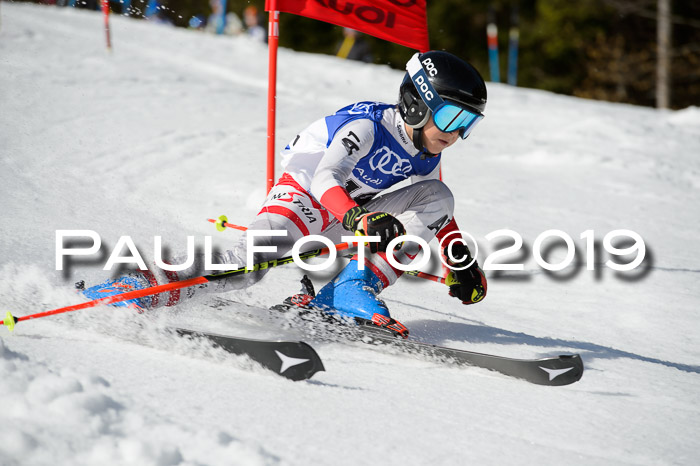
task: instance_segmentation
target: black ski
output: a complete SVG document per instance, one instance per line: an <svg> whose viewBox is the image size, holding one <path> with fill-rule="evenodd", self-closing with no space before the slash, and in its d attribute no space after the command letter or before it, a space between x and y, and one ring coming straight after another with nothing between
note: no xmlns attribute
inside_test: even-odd
<svg viewBox="0 0 700 466"><path fill-rule="evenodd" d="M535 384L551 386L567 385L576 382L582 377L584 368L580 355L563 355L539 359L516 359L444 347L399 337L399 334L405 336L409 333L404 326L395 322L375 322L360 318L355 318L357 326L347 326L349 332L340 332L350 339L358 339L365 343L379 343L391 345L407 353L427 356L440 359L453 364L475 366L499 372L505 375L525 380ZM272 310L286 312L291 310L298 312L303 319L312 309L299 305L297 297L316 296L312 281L305 275L301 281L302 287L301 294L288 298L282 305L273 306Z"/></svg>
<svg viewBox="0 0 700 466"><path fill-rule="evenodd" d="M389 345L407 354L438 359L448 364L480 367L536 384L550 386L559 386L572 384L581 379L584 369L583 362L579 354L561 355L538 359L517 359L450 348L418 341L411 338L405 339L400 338L393 332L363 319L356 319L359 325L345 325L332 318L324 319L322 313L298 307L290 303L273 306L273 316L280 312L294 312L303 321L317 329L320 325L326 332L314 332L314 337L336 342L344 340L358 341L375 345L380 344ZM240 306L241 304L234 301L219 299L216 303L217 307L224 307L234 304Z"/></svg>
<svg viewBox="0 0 700 466"><path fill-rule="evenodd" d="M295 381L310 379L316 372L324 371L323 363L314 349L309 345L300 341L274 341L249 339L222 335L179 328L173 330L180 336L194 338L203 338L209 340L216 346L228 352L239 355L246 355L266 368L282 376Z"/></svg>
<svg viewBox="0 0 700 466"><path fill-rule="evenodd" d="M578 381L582 376L584 368L580 355L561 355L553 357L538 359L516 359L444 347L408 339L402 339L389 334L379 327L375 329L368 325L361 325L356 328L368 338L361 339L366 343L380 343L390 345L406 353L422 355L443 359L447 362L459 365L475 366L495 371L539 385L558 386L567 385Z"/></svg>

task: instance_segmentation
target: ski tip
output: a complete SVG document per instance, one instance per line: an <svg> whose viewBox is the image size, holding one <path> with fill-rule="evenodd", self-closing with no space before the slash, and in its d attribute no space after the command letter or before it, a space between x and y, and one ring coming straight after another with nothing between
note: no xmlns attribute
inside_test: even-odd
<svg viewBox="0 0 700 466"><path fill-rule="evenodd" d="M17 320L11 313L10 311L7 311L3 321L3 325L7 327L9 331L13 331Z"/></svg>
<svg viewBox="0 0 700 466"><path fill-rule="evenodd" d="M584 370L584 364L579 354L570 354L566 355L559 355L558 359L552 360L551 366L541 365L538 367L548 375L538 381L532 381L538 383L544 385L557 386L568 385L579 381L582 377Z"/></svg>
<svg viewBox="0 0 700 466"><path fill-rule="evenodd" d="M308 352L310 359L311 367L307 368L301 377L291 379L296 381L309 379L318 372L325 372L325 368L322 361L320 357L313 347L307 343L302 341L297 342L301 346L299 347L305 348Z"/></svg>
<svg viewBox="0 0 700 466"><path fill-rule="evenodd" d="M304 351L301 357L292 357L285 355L282 351L273 350L279 360L279 364L267 364L261 361L262 365L283 377L296 382L308 380L318 372L326 371L319 356L312 347L303 342L297 342L300 348L306 346L308 351Z"/></svg>
<svg viewBox="0 0 700 466"><path fill-rule="evenodd" d="M229 222L228 221L227 217L225 215L221 215L217 220L215 223L216 229L221 232L225 231L226 229L225 223Z"/></svg>

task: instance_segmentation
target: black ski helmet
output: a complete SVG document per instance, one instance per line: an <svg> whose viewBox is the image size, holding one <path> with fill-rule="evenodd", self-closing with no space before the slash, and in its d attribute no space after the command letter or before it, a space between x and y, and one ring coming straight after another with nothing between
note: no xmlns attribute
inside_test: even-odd
<svg viewBox="0 0 700 466"><path fill-rule="evenodd" d="M478 114L483 114L487 100L487 94L485 82L479 73L472 65L452 54L442 51L430 51L419 55L419 59L428 76L429 81L440 96L445 100L459 104L471 111ZM427 123L431 113L429 108L420 96L408 72L407 72L400 87L398 107L401 115L406 124L411 127L419 130ZM426 63L430 64L430 69L426 68ZM420 133L416 139L420 139ZM419 143L415 139L413 143ZM417 145L418 149L423 149Z"/></svg>

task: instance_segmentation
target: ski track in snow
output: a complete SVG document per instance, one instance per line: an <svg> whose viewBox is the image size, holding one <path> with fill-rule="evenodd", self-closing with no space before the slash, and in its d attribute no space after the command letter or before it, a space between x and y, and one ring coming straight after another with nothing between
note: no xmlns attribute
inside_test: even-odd
<svg viewBox="0 0 700 466"><path fill-rule="evenodd" d="M468 141L449 150L444 157L444 180L455 192L458 224L476 237L486 254L494 249L483 237L494 229L511 228L522 235L527 250L504 259L524 262L524 272L491 273L488 299L478 306L462 307L435 284L407 277L382 293L393 313L421 341L527 359L573 351L581 354L587 369L581 381L568 387L542 388L477 368L456 368L358 344L332 343L271 319L264 309L297 291L300 269L276 269L252 289L141 315L108 306L19 324L13 334L0 333L1 464L363 464L697 464L700 433L699 271L700 109L693 107L673 112L586 100L489 83L487 117ZM130 235L146 256L156 234L175 251L184 250L186 235L213 235L218 246L227 247L240 233L217 234L205 219L226 213L233 223L248 223L264 198L267 49L244 38L217 37L112 16L114 52L105 52L100 13L3 2L0 15L0 304L19 316L81 302L70 286L79 278L93 284L109 276L101 270L107 256L55 270L55 229L90 229L99 232L108 251L121 235ZM306 124L356 100L395 101L401 71L281 49L279 55L277 149L282 148ZM173 325L262 338L304 338L317 349L327 370L296 384L266 371L244 357L235 357L201 343L175 338L163 330ZM647 243L648 257L640 272L622 276L605 267L606 254L596 258L596 271L586 271L583 231L593 229L598 240L613 229L636 230ZM556 227L573 237L580 255L564 276L545 273L531 258L536 235ZM311 276L318 287L331 275L319 273ZM564 258L562 249L552 250L551 263Z"/></svg>

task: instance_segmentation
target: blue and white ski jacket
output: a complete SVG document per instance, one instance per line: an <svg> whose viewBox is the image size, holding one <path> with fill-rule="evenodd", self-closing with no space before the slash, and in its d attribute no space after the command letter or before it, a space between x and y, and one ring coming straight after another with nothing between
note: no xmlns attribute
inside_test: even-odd
<svg viewBox="0 0 700 466"><path fill-rule="evenodd" d="M282 164L286 172L304 189L337 218L342 221L343 215L351 208L364 203L380 192L406 180L410 182L439 178L440 156L421 159L420 154L407 134L405 124L396 106L375 102L359 102L340 109L334 114L316 121L296 136L292 142L282 151Z"/></svg>

